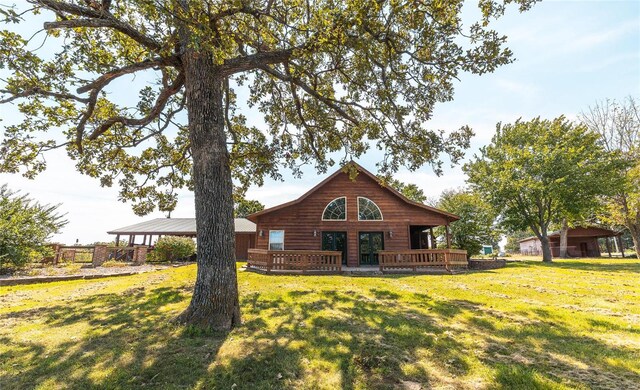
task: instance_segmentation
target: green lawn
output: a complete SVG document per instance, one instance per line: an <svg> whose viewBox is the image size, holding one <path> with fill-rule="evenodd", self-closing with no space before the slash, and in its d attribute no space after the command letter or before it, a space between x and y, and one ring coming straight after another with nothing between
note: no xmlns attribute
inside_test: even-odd
<svg viewBox="0 0 640 390"><path fill-rule="evenodd" d="M550 265L534 262L516 263L500 270L454 275L400 275L377 277L306 276L266 276L240 271L239 278L244 325L228 334L208 334L171 325L170 320L188 304L196 268L192 266L127 277L0 288L0 389L29 388L218 388L222 389L291 388L434 388L453 389L464 388L553 389L576 388L640 388L640 263L636 260L587 260L579 261L558 261Z"/></svg>

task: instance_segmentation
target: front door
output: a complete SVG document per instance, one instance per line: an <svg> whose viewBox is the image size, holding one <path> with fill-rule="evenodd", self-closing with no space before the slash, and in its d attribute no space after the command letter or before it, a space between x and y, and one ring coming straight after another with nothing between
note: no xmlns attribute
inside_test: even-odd
<svg viewBox="0 0 640 390"><path fill-rule="evenodd" d="M379 265L377 252L384 249L383 234L382 232L359 232L359 251L360 265Z"/></svg>
<svg viewBox="0 0 640 390"><path fill-rule="evenodd" d="M342 264L345 265L347 264L347 236L346 232L322 232L322 250L338 251L342 251Z"/></svg>

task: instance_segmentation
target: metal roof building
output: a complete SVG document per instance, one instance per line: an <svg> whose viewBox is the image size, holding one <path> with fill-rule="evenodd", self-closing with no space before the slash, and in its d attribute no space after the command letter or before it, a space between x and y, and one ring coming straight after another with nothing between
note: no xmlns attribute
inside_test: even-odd
<svg viewBox="0 0 640 390"><path fill-rule="evenodd" d="M157 218L154 219L115 229L106 233L116 235L116 243L120 242L120 236L129 236L129 246L136 245L136 236L143 236L142 245L152 245L153 237L170 236L196 237L196 223L195 218ZM235 231L236 259L243 260L247 258L247 250L255 246L256 224L244 218L234 218Z"/></svg>
<svg viewBox="0 0 640 390"><path fill-rule="evenodd" d="M157 218L155 219L124 227L115 229L107 232L108 234L121 235L167 235L196 236L196 225L195 218ZM252 222L244 218L234 218L235 233L256 233L256 225Z"/></svg>

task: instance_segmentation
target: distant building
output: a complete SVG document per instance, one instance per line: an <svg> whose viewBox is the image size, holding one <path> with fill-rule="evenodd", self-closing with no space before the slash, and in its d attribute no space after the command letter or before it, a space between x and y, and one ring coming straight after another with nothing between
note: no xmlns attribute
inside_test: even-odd
<svg viewBox="0 0 640 390"><path fill-rule="evenodd" d="M158 238L164 236L196 237L196 223L195 218L157 218L136 224L112 230L106 233L116 235L116 244L120 241L121 236L128 236L128 242L129 246L137 245L136 241L138 237L142 238L142 245L146 245L151 246L153 238ZM255 247L256 229L256 225L252 222L244 218L234 218L235 234L235 248L237 260L247 260L248 256L248 249Z"/></svg>
<svg viewBox="0 0 640 390"><path fill-rule="evenodd" d="M608 229L593 227L577 227L568 230L568 236L567 249L569 257L600 257L601 254L598 242L598 238L607 238L607 248L611 249L610 237L618 237L619 233ZM519 241L520 247L520 253L524 255L538 255L542 254L541 242L536 236L532 236ZM557 257L560 255L560 232L558 231L548 235L550 242L552 256Z"/></svg>

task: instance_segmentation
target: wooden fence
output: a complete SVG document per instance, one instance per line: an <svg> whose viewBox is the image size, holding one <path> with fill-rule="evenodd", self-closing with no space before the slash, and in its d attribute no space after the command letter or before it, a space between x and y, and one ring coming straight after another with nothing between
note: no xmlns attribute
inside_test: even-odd
<svg viewBox="0 0 640 390"><path fill-rule="evenodd" d="M338 251L317 251L295 250L278 251L257 249L248 249L248 266L255 268L260 269L269 273L273 271L299 271L303 273L309 272L336 273L340 273L342 269L342 252Z"/></svg>
<svg viewBox="0 0 640 390"><path fill-rule="evenodd" d="M140 265L146 262L148 248L144 246L121 247L101 245L89 246L66 246L55 244L51 246L53 252L53 256L43 259L43 263L48 263L57 264L61 262L91 263L95 267L100 266L106 261L111 260L131 262L135 265Z"/></svg>
<svg viewBox="0 0 640 390"><path fill-rule="evenodd" d="M468 264L467 259L467 253L465 250L447 249L424 249L422 250L414 250L392 251L387 250L379 251L379 266L381 271L388 269L410 269L414 271L420 269L439 268L443 268L449 271L461 268L467 268Z"/></svg>

